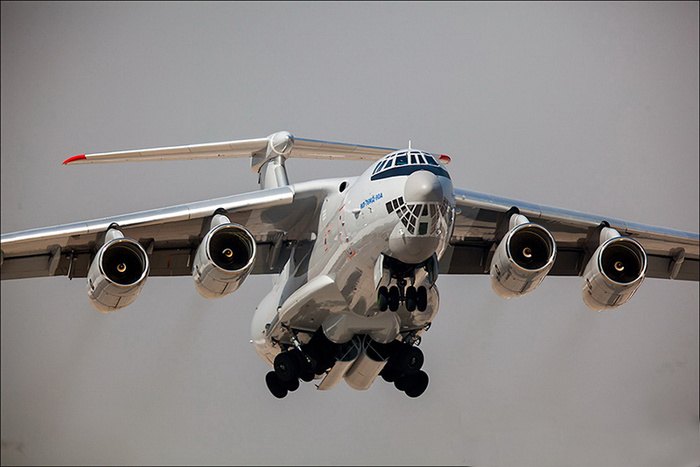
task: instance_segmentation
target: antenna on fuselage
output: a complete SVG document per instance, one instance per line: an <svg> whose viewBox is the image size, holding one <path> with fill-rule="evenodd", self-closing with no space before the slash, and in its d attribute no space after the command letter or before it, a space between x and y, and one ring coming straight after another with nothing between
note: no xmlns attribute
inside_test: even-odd
<svg viewBox="0 0 700 467"><path fill-rule="evenodd" d="M408 149L410 152L411 148L411 140L409 140L408 145Z"/></svg>

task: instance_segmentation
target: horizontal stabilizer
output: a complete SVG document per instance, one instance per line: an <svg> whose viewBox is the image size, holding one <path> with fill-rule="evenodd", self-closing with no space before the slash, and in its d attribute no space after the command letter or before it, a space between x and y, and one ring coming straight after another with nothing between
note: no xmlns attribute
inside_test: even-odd
<svg viewBox="0 0 700 467"><path fill-rule="evenodd" d="M273 133L269 137L223 142L145 149L80 155L71 157L64 161L64 165L71 164L141 161L190 160L199 159L251 157L257 156L263 159L278 155L286 157L361 160L377 160L396 149L379 147L330 142L309 139L295 138L287 131Z"/></svg>

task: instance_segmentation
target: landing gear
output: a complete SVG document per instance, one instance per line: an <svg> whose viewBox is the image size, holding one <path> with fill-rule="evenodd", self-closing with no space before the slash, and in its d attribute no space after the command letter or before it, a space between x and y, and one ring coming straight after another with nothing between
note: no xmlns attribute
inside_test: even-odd
<svg viewBox="0 0 700 467"><path fill-rule="evenodd" d="M417 292L416 301L416 305L419 311L425 311L427 308L427 291L425 287L421 286L422 287L418 287Z"/></svg>
<svg viewBox="0 0 700 467"><path fill-rule="evenodd" d="M410 312L415 311L417 304L417 292L415 286L410 286L406 288L405 297L405 303L406 309Z"/></svg>
<svg viewBox="0 0 700 467"><path fill-rule="evenodd" d="M400 296L398 287L392 286L389 290L389 298L388 303L390 311L397 311L399 306L400 300Z"/></svg>
<svg viewBox="0 0 700 467"><path fill-rule="evenodd" d="M275 371L271 371L267 373L265 378L266 384L270 392L276 397L280 399L284 398L288 394L288 390L285 386L283 381L279 379Z"/></svg>
<svg viewBox="0 0 700 467"><path fill-rule="evenodd" d="M421 368L424 362L424 357L422 351L417 347L396 341L389 347L390 356L387 363L380 373L383 379L388 382L394 384L397 389L404 392L410 397L414 398L420 396L427 388L429 381L428 375Z"/></svg>
<svg viewBox="0 0 700 467"><path fill-rule="evenodd" d="M401 378L394 383L396 388L406 393L406 395L412 398L418 397L424 393L427 388L429 381L428 374L421 370L414 374L405 376Z"/></svg>
<svg viewBox="0 0 700 467"><path fill-rule="evenodd" d="M297 379L301 376L303 355L299 350L295 349L294 350L283 352L277 355L274 361L274 369L276 374L280 380L285 382Z"/></svg>
<svg viewBox="0 0 700 467"><path fill-rule="evenodd" d="M388 309L389 297L389 293L387 287L381 286L378 290L378 296L377 301L380 311L385 311Z"/></svg>
<svg viewBox="0 0 700 467"><path fill-rule="evenodd" d="M284 398L290 392L296 391L300 386L300 377L305 381L309 381L313 380L314 375L305 368L303 364L307 363L303 354L297 349L278 354L274 361L274 370L267 373L265 379L268 388L273 395L278 398Z"/></svg>
<svg viewBox="0 0 700 467"><path fill-rule="evenodd" d="M274 371L269 372L265 378L268 389L276 398L283 398L290 392L296 391L300 386L300 381L309 382L313 381L317 375L321 375L334 365L337 346L327 339L321 330L315 333L308 343L303 345L296 341L297 346L278 354L275 358L273 364Z"/></svg>
<svg viewBox="0 0 700 467"><path fill-rule="evenodd" d="M401 302L405 303L407 311L412 312L416 310L423 312L427 309L427 289L423 286L418 287L410 286L405 288L405 293L403 292L406 284L405 280L402 279L398 281L398 286L393 286L389 288L383 286L379 287L377 294L377 301L380 311L385 311L388 309L391 311L397 311Z"/></svg>

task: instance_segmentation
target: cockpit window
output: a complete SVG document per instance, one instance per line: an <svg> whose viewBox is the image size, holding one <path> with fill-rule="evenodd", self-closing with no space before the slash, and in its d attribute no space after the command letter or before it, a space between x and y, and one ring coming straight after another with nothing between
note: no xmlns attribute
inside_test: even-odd
<svg viewBox="0 0 700 467"><path fill-rule="evenodd" d="M404 176L419 170L427 170L441 176L449 178L449 174L432 155L418 150L402 151L391 153L377 163L372 173L371 180L378 180L395 176Z"/></svg>
<svg viewBox="0 0 700 467"><path fill-rule="evenodd" d="M438 164L435 159L431 156L426 154L425 157L426 160L429 165L438 166Z"/></svg>

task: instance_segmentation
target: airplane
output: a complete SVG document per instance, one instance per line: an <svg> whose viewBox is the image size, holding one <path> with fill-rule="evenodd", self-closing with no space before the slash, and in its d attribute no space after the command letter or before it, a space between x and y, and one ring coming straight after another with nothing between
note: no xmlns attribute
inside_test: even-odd
<svg viewBox="0 0 700 467"><path fill-rule="evenodd" d="M258 178L260 191L82 222L0 235L0 273L2 280L51 276L86 277L88 301L100 312L113 312L134 302L149 276L192 276L197 293L211 300L234 293L250 274L277 274L272 290L262 299L252 318L251 341L260 357L273 368L264 377L271 395L281 399L300 387L300 382L314 382L318 390L330 390L343 380L354 390L367 390L379 376L413 399L423 394L429 383L419 343L437 315L440 298L436 282L440 274L489 274L494 292L508 299L532 292L548 275L581 277L582 301L595 312L615 309L630 300L645 278L699 281L699 234L634 223L454 188L447 166L450 156L410 148L398 149L297 138L285 130L263 138L74 156L64 161L65 165L116 162L248 157ZM285 164L289 157L372 161L360 176L289 183Z"/></svg>

